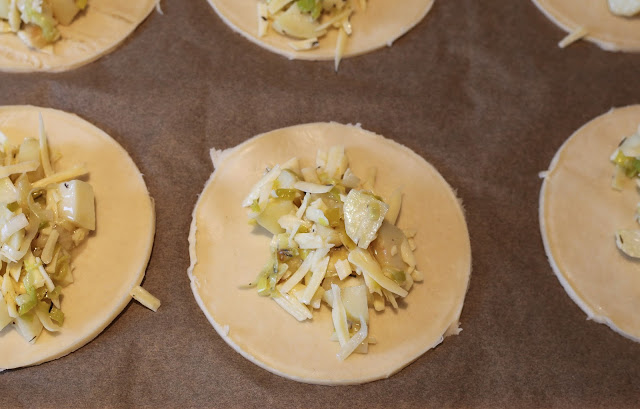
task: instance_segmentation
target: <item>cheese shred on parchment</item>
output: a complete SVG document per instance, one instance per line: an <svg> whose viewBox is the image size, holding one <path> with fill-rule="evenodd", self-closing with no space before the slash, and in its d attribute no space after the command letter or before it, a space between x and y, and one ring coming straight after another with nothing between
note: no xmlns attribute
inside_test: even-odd
<svg viewBox="0 0 640 409"><path fill-rule="evenodd" d="M140 286L136 286L131 290L130 294L134 299L142 304L142 305L155 312L157 311L161 304L160 300L144 289Z"/></svg>
<svg viewBox="0 0 640 409"><path fill-rule="evenodd" d="M558 44L559 48L564 48L583 38L589 34L586 28L582 26L577 27L561 40Z"/></svg>

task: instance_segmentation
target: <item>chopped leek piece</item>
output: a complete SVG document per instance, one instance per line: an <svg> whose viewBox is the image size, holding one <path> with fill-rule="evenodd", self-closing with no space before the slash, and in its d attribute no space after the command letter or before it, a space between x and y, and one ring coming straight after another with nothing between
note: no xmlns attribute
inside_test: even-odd
<svg viewBox="0 0 640 409"><path fill-rule="evenodd" d="M295 198L300 196L299 190L295 189L290 189L280 188L275 191L277 197L281 199L290 200L294 200Z"/></svg>
<svg viewBox="0 0 640 409"><path fill-rule="evenodd" d="M64 315L62 311L54 306L52 306L48 316L52 319L51 320L58 324L58 326L62 326L64 322Z"/></svg>
<svg viewBox="0 0 640 409"><path fill-rule="evenodd" d="M23 294L17 297L16 300L19 304L18 315L22 316L28 313L36 306L38 301L35 290L32 286L31 288L27 290L27 294ZM22 302L18 301L18 298L22 298L24 301Z"/></svg>
<svg viewBox="0 0 640 409"><path fill-rule="evenodd" d="M37 306L33 309L38 319L46 330L51 332L55 332L59 331L59 324L55 324L52 320L49 312L50 304L43 302L39 302Z"/></svg>
<svg viewBox="0 0 640 409"><path fill-rule="evenodd" d="M48 43L53 42L59 38L60 34L56 27L56 20L51 15L44 13L41 6L39 10L33 7L33 2L27 1L23 3L22 18L23 22L27 24L31 23L39 27L42 31L42 36Z"/></svg>
<svg viewBox="0 0 640 409"><path fill-rule="evenodd" d="M377 199L370 193L353 189L350 191L344 204L344 218L346 231L349 237L361 248L368 248L369 244L375 239L378 230L382 224L386 213L388 209L388 205Z"/></svg>
<svg viewBox="0 0 640 409"><path fill-rule="evenodd" d="M297 4L300 10L305 13L309 13L313 12L316 7L316 3L321 5L321 1L316 2L316 0L297 0Z"/></svg>
<svg viewBox="0 0 640 409"><path fill-rule="evenodd" d="M33 344L42 331L43 327L42 322L36 317L35 317L33 312L15 318L16 327L25 340L30 343Z"/></svg>
<svg viewBox="0 0 640 409"><path fill-rule="evenodd" d="M362 269L363 272L370 277L382 287L390 291L403 297L407 296L407 291L405 290L392 280L386 277L382 272L379 265L368 251L359 248L349 253L349 261L353 264Z"/></svg>

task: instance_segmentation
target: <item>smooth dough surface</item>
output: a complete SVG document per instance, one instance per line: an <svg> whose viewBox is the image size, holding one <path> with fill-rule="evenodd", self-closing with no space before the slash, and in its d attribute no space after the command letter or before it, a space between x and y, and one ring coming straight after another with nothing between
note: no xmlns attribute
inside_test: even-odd
<svg viewBox="0 0 640 409"><path fill-rule="evenodd" d="M398 371L441 342L444 336L457 332L459 319L470 276L471 254L468 232L462 208L452 189L435 169L422 158L404 146L358 127L333 123L315 123L285 128L257 136L230 150L213 152L215 171L207 183L195 208L190 235L191 264L189 275L196 300L216 330L228 344L250 361L276 374L302 382L321 384L357 384L387 377ZM364 176L371 165L378 167L376 191L385 196L399 186L403 186L403 203L398 226L417 230L417 266L425 275L425 281L414 285L406 299L406 306L394 313L388 305L385 313L377 314L372 310L370 334L378 340L367 355L354 354L342 363L335 358L340 346L329 339L333 330L329 310L326 306L314 311L314 320L299 323L270 299L258 296L255 289L238 289L254 279L268 259L270 236L248 225L246 210L240 204L267 166L282 163L297 155L302 161L302 166L314 164L317 149L344 144L351 167L357 175Z"/></svg>
<svg viewBox="0 0 640 409"><path fill-rule="evenodd" d="M432 7L434 0L404 0L400 2L385 0L369 0L366 11L357 10L351 19L353 33L348 39L344 55L345 57L363 54L391 44L420 22L426 15ZM338 30L329 30L326 36L321 38L319 47L305 51L295 51L289 45L294 39L279 34L270 27L267 34L263 37L258 37L258 25L257 8L258 0L208 0L211 5L222 19L235 31L262 47L291 59L314 60L333 60L335 56L335 50Z"/></svg>
<svg viewBox="0 0 640 409"><path fill-rule="evenodd" d="M567 140L554 157L541 189L540 202L540 219L543 242L553 270L569 295L592 320L609 325L614 330L636 341L640 340L640 261L625 256L616 246L614 235L618 229L640 229L634 217L640 197L634 182L630 179L622 192L611 188L614 166L608 158L623 139L636 131L640 122L640 105L614 109L584 125Z"/></svg>
<svg viewBox="0 0 640 409"><path fill-rule="evenodd" d="M640 16L632 17L623 17L612 14L609 9L607 0L533 0L534 4L550 19L557 25L566 31L571 32L579 27L585 27L589 34L584 38L594 43L606 50L613 51L629 51L636 52L640 51Z"/></svg>
<svg viewBox="0 0 640 409"><path fill-rule="evenodd" d="M59 333L42 332L35 344L29 345L11 325L0 332L0 351L12 351L0 353L0 370L37 364L61 357L85 345L99 334L125 307L131 299L129 290L142 282L151 251L155 229L155 218L153 205L142 176L133 161L122 147L104 132L77 116L57 110L26 106L0 107L0 129L15 143L19 143L26 137L38 137L38 112L42 114L51 150L60 152L63 156L55 165L57 170L67 169L75 164L85 163L89 170L88 182L94 187L96 206L96 230L73 254L74 282L63 289L62 308L66 318Z"/></svg>
<svg viewBox="0 0 640 409"><path fill-rule="evenodd" d="M34 50L28 47L13 33L0 34L0 71L11 72L23 72L42 71L53 72L70 70L89 63L108 53L117 47L150 13L156 5L156 0L89 0L86 12L81 12L69 26L58 25L61 35L61 39L53 44L53 52Z"/></svg>

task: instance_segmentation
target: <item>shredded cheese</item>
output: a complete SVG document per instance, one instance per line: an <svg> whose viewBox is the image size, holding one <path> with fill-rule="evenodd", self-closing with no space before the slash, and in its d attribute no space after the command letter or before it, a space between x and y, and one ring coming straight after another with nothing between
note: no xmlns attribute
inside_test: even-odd
<svg viewBox="0 0 640 409"><path fill-rule="evenodd" d="M138 285L130 291L130 295L137 301L147 308L155 312L157 311L161 304L160 300L154 296L142 287Z"/></svg>
<svg viewBox="0 0 640 409"><path fill-rule="evenodd" d="M558 43L558 47L564 48L585 37L588 33L587 29L582 26L577 27L566 36Z"/></svg>

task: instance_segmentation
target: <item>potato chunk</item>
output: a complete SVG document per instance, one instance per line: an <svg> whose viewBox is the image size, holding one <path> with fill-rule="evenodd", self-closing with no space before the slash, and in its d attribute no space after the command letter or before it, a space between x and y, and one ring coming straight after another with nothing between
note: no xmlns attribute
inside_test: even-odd
<svg viewBox="0 0 640 409"><path fill-rule="evenodd" d="M79 227L85 228L89 230L95 230L95 203L93 188L89 183L78 180L73 180L59 184L58 188L61 198L60 202L58 203L59 215L73 224Z"/></svg>
<svg viewBox="0 0 640 409"><path fill-rule="evenodd" d="M65 25L69 25L80 10L77 6L75 0L50 0L51 7L55 18L60 24Z"/></svg>

